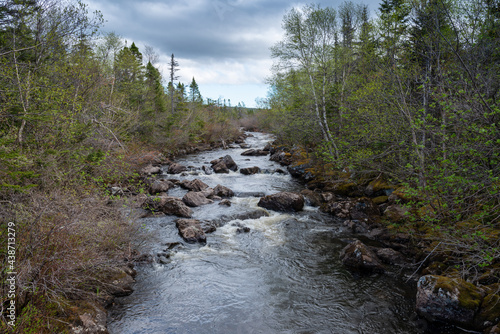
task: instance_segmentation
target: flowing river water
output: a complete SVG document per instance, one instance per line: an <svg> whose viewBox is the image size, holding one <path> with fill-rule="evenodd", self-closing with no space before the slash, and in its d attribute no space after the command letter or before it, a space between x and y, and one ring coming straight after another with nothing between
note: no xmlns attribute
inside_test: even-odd
<svg viewBox="0 0 500 334"><path fill-rule="evenodd" d="M289 175L274 172L280 165L269 160L269 156L240 156L245 149L231 148L198 153L175 161L188 166L200 168L215 159L230 154L240 168L258 166L264 171L255 175L244 175L239 172L206 175L201 171L189 172L185 175L164 175L165 178L200 179L211 187L221 184L233 190L237 196L231 198L232 205L228 207L214 203L195 208L193 218L201 220L210 220L221 224L214 233L208 234L206 245L184 243L178 233L173 216L145 218L140 221L155 237L145 246L154 254L164 251L168 243L181 242L179 246L173 249L168 263L162 264L157 263L139 266L134 293L129 296L117 299L116 304L109 312L108 331L113 334L176 333L216 334L259 333L324 333L357 334L424 333L420 325L412 320L415 291L405 285L397 272L359 276L347 270L339 260L340 250L355 237L343 227L342 221L307 205L302 212L290 214L265 210L257 206L259 197L282 191L300 191L305 187ZM254 137L247 138L247 143L253 148L261 149L273 137L259 133L251 133ZM182 197L187 191L177 187L169 191L169 195ZM250 227L250 232L241 234L241 227ZM255 212L265 215L256 219ZM250 213L247 220L243 213Z"/></svg>

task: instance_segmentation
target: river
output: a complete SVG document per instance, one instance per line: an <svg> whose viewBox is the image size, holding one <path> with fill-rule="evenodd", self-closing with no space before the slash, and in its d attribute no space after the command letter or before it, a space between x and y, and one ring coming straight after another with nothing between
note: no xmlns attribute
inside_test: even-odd
<svg viewBox="0 0 500 334"><path fill-rule="evenodd" d="M216 150L190 155L175 162L198 168L212 160L230 154L240 168L258 166L265 172L254 175L243 175L238 172L207 175L200 171L189 172L186 176L164 174L164 178L191 179L197 178L214 188L218 183L232 189L237 195L231 199L232 205L228 207L214 203L195 208L193 218L226 223L208 235L206 245L183 243L175 226L176 217L168 216L141 219L141 224L154 235L143 248L154 254L163 251L168 243L181 242L180 246L174 248L168 264L139 265L134 294L118 299L109 312L108 330L112 334L181 333L219 333L223 334L250 333L327 333L354 334L424 333L421 325L413 320L415 291L405 285L396 269L385 274L359 275L349 272L339 261L340 250L355 237L343 227L342 220L322 213L318 209L307 205L302 212L290 214L267 211L256 206L260 195L267 195L282 191L300 191L304 187L289 175L274 172L280 165L269 160L269 156L240 156L245 149L237 148ZM268 134L250 133L247 143L253 148L261 148L273 138ZM269 214L260 218L230 220L238 214L258 211ZM168 195L182 197L187 190L175 187ZM249 233L238 233L241 227L251 228Z"/></svg>

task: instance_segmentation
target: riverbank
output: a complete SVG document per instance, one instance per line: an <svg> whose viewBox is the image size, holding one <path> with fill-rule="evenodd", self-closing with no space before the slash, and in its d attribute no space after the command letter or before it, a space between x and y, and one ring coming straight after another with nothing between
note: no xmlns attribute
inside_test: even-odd
<svg viewBox="0 0 500 334"><path fill-rule="evenodd" d="M165 147L128 142L126 148L113 146L107 151L95 150L85 158L79 170L66 170L61 159L56 164L40 166L40 173L36 174L38 185L24 192L11 192L1 208L2 223L15 222L16 242L16 275L15 318L12 322L2 319L0 332L11 333L25 333L29 331L39 333L106 333L106 308L113 304L114 299L132 293L135 274L134 264L141 256L135 247L148 237L137 222L138 213L130 209L138 206L142 194L148 191L148 168L159 166L178 156L225 146L230 142L244 139L239 131L231 131L212 140L210 135L206 141L187 142L181 145ZM2 285L2 289L7 289L9 285Z"/></svg>
<svg viewBox="0 0 500 334"><path fill-rule="evenodd" d="M271 159L287 167L290 173L304 182L308 189L302 194L322 211L345 220L343 224L362 239L379 243L378 247L370 247L361 242L357 241L345 249L342 255L344 264L354 270L367 272L382 271L386 264L401 266L411 273L406 280L417 286L416 307L417 313L431 323L441 322L487 333L500 333L500 264L497 258L487 257L497 253L500 230L496 225L470 221L459 224L450 224L445 221L434 220L431 224L428 218L434 215L434 206L422 205L418 193L378 171L357 171L346 168L339 170L323 162L297 147L291 149L284 146L275 146L271 152ZM361 259L351 254L363 254Z"/></svg>

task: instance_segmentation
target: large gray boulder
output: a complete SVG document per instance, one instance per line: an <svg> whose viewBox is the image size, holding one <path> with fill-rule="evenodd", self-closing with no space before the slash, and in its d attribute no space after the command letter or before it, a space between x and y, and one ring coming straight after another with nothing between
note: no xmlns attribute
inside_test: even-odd
<svg viewBox="0 0 500 334"><path fill-rule="evenodd" d="M269 209L282 212L286 212L301 211L304 205L304 199L302 195L296 193L288 192L281 192L275 194L262 197L258 203L258 206Z"/></svg>

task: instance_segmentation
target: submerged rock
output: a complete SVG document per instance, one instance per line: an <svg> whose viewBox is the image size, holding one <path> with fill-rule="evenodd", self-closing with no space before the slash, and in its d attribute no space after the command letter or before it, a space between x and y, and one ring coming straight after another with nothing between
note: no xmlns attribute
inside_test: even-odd
<svg viewBox="0 0 500 334"><path fill-rule="evenodd" d="M289 192L282 192L262 197L258 203L258 206L268 209L285 212L296 211L302 211L304 204L304 198L300 194Z"/></svg>
<svg viewBox="0 0 500 334"><path fill-rule="evenodd" d="M214 173L213 172L211 168L205 165L204 164L201 168L206 175L210 175Z"/></svg>
<svg viewBox="0 0 500 334"><path fill-rule="evenodd" d="M256 174L260 172L260 168L256 166L253 167L243 168L240 169L240 173L245 175L249 175Z"/></svg>
<svg viewBox="0 0 500 334"><path fill-rule="evenodd" d="M231 201L227 200L229 199L225 199L223 200L218 204L220 205L229 206L227 207L231 206Z"/></svg>

